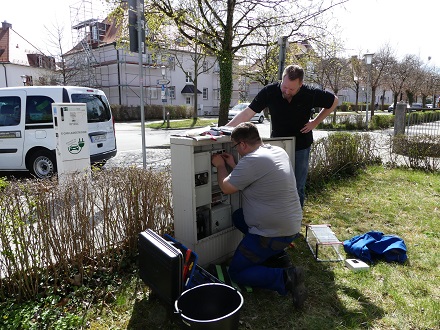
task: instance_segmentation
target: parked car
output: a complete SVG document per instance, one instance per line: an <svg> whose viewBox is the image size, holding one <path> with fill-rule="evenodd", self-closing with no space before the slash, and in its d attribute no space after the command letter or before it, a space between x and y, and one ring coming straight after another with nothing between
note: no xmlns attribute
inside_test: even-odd
<svg viewBox="0 0 440 330"><path fill-rule="evenodd" d="M228 115L228 120L232 120L235 116L237 114L242 111L250 105L249 101L244 103L239 103L229 110ZM255 121L262 124L265 118L263 112L260 113L256 113L251 119L251 121Z"/></svg>
<svg viewBox="0 0 440 330"><path fill-rule="evenodd" d="M388 108L388 112L393 112L394 108L394 103L392 103ZM408 110L410 107L410 105L408 104L406 104Z"/></svg>
<svg viewBox="0 0 440 330"><path fill-rule="evenodd" d="M411 111L417 111L422 109L423 105L422 103L412 103L412 105L410 107Z"/></svg>
<svg viewBox="0 0 440 330"><path fill-rule="evenodd" d="M426 104L426 107L430 109L434 108L433 107L433 105L431 102L430 104Z"/></svg>

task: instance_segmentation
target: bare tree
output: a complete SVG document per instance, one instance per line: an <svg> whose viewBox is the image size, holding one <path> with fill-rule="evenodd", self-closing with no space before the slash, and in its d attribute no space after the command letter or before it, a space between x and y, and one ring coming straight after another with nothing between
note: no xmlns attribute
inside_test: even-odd
<svg viewBox="0 0 440 330"><path fill-rule="evenodd" d="M197 44L197 37L193 41L189 41L181 37L177 29L172 26L173 21L162 13L154 12L145 12L146 34L146 45L150 50L154 50L157 56L168 58L172 55L176 61L174 64L182 70L186 76L194 85L194 92L193 96L194 100L192 115L194 122L198 119L198 78L201 74L209 72L214 68L217 62L216 60L212 61L213 54L205 48L203 44Z"/></svg>
<svg viewBox="0 0 440 330"><path fill-rule="evenodd" d="M373 58L371 65L365 69L371 87L371 91L370 108L371 117L374 116L374 109L375 111L374 102L377 88L382 85L385 75L395 60L394 56L393 51L389 45L385 45L377 52Z"/></svg>
<svg viewBox="0 0 440 330"><path fill-rule="evenodd" d="M362 68L361 61L359 57L360 56L352 56L350 60L350 81L351 79L350 87L355 93L355 108L354 106L356 113L358 110L359 96L360 84L360 80L362 76Z"/></svg>
<svg viewBox="0 0 440 330"><path fill-rule="evenodd" d="M187 47L189 48L188 52L191 60L191 64L189 70L187 69L187 65L184 61L181 50L169 50L170 53L175 55L176 61L177 66L182 70L193 84L194 86L194 93L193 118L196 122L198 115L198 77L203 73L210 72L217 62L208 60L208 55L201 50L196 44L192 45L188 44Z"/></svg>
<svg viewBox="0 0 440 330"><path fill-rule="evenodd" d="M76 68L67 68L67 66L64 57L63 58L66 37L65 36L64 27L56 21L50 26L43 26L47 32L48 39L47 40L48 52L51 56L55 58L56 63L57 71L56 77L51 77L52 84L55 81L63 85L67 85L71 77L75 76L76 72Z"/></svg>
<svg viewBox="0 0 440 330"><path fill-rule="evenodd" d="M417 96L420 92L421 85L423 82L423 73L421 68L423 64L419 57L415 55L408 55L408 64L409 66L408 71L408 75L403 86L406 96L407 100L410 105L416 100Z"/></svg>
<svg viewBox="0 0 440 330"><path fill-rule="evenodd" d="M261 28L261 34L255 39L264 46L254 46L243 49L242 56L246 63L245 64L240 71L240 75L257 82L264 86L270 83L277 81L279 49L279 45L275 43L276 36L281 36L280 27L276 27L272 28Z"/></svg>
<svg viewBox="0 0 440 330"><path fill-rule="evenodd" d="M284 36L290 37L295 36L297 40L303 40L308 27L314 26L319 16L336 6L349 0L321 0L313 2L300 0L245 0L241 1L231 0L221 0L217 1L205 0L189 1L167 0L149 0L145 7L145 12L157 12L162 13L171 19L182 36L188 40L211 51L217 57L220 70L220 102L219 125L226 125L233 84L232 73L234 56L242 49L252 46L264 46L263 43L255 41L255 36L260 34L261 29L282 25L284 29ZM120 0L109 0L118 6Z"/></svg>
<svg viewBox="0 0 440 330"><path fill-rule="evenodd" d="M429 97L435 94L436 90L436 85L437 77L436 73L434 69L429 67L426 64L422 66L421 71L421 77L420 92L422 99L422 103L423 107L426 107L427 99Z"/></svg>

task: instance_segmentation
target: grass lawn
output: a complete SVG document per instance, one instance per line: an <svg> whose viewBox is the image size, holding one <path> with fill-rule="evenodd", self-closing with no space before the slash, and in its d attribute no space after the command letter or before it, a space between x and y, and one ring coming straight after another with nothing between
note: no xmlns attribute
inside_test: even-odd
<svg viewBox="0 0 440 330"><path fill-rule="evenodd" d="M189 129L193 128L209 126L213 126L217 125L218 118L197 118L196 120L192 119L170 120L168 128L167 126L167 122L156 122L144 125L148 128L157 129Z"/></svg>
<svg viewBox="0 0 440 330"><path fill-rule="evenodd" d="M241 312L240 329L440 329L440 175L408 170L390 170L379 167L372 167L358 177L329 185L311 194L306 202L304 218L304 224L318 224L329 223L338 238L342 241L371 230L381 231L386 234L395 234L404 239L408 249L408 260L406 264L380 262L371 266L370 270L365 272L352 272L341 262L316 262L302 237L289 252L294 264L301 265L307 270L306 283L309 290L309 297L303 311L295 311L290 299L265 290L255 290L251 293L243 293L245 302ZM104 309L95 308L89 315L89 321L92 329L141 329L179 329L178 318L172 315L171 308L163 305L155 299L150 299L147 288L133 276L131 283L120 293L122 304L114 304Z"/></svg>
<svg viewBox="0 0 440 330"><path fill-rule="evenodd" d="M294 264L303 266L306 271L306 284L310 294L303 310L298 311L293 308L290 297L283 297L273 292L255 289L252 293L243 292L245 301L240 316L240 329L440 329L440 173L427 173L419 171L398 169L388 169L378 166L369 168L359 176L325 185L318 191L310 191L305 205L303 235L307 224L330 224L337 237L342 241L372 230L381 231L386 234L395 234L404 239L408 249L408 261L404 264L378 262L364 272L353 272L344 266L344 262L316 262L303 237L298 239L294 247L288 250ZM80 315L85 329L180 329L179 318L172 313L172 308L153 298L148 289L139 279L135 267L126 273L118 275L102 292L89 292L83 296L73 295L68 304L61 308L73 315ZM54 308L58 305L57 301L47 304L45 308ZM41 329L37 326L31 329Z"/></svg>

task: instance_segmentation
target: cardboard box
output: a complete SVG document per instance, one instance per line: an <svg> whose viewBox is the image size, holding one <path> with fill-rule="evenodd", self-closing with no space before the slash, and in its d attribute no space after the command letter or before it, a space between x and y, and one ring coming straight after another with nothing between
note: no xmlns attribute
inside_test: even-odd
<svg viewBox="0 0 440 330"><path fill-rule="evenodd" d="M353 271L360 271L367 270L370 268L369 265L362 261L357 259L346 259L345 262L345 266Z"/></svg>

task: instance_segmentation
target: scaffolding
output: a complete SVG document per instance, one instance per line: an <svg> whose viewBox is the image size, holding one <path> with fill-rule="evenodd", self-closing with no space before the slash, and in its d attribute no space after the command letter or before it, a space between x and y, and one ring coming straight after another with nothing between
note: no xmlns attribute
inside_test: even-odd
<svg viewBox="0 0 440 330"><path fill-rule="evenodd" d="M73 55L71 58L71 66L75 71L74 77L72 83L78 85L102 88L101 60L95 56L100 56L100 51L106 31L107 25L102 22L105 17L103 11L94 9L92 0L82 0L70 6L70 13L73 49L72 51Z"/></svg>
<svg viewBox="0 0 440 330"><path fill-rule="evenodd" d="M118 42L118 28L112 20L107 17L107 13L100 2L96 0L80 0L75 4L70 6L71 29L73 48L64 55L69 74L66 83L74 85L86 86L103 90L111 104L116 104L132 106L139 104L140 88L142 88L144 97L143 104L150 104L163 105L160 94L161 86L157 83L161 79L169 79L173 97L168 98L168 104L186 104L185 97L177 92L185 86L185 72L176 69L175 50L148 50L142 56L142 82L139 78L139 58L138 53L131 53L127 47L119 47L122 42ZM218 74L214 69L211 76L205 78L206 85L214 92L219 90L219 81ZM185 49L177 50L189 62L191 52ZM209 103L215 103L218 109L218 101L213 95ZM166 75L162 77L161 66L166 66ZM99 4L99 10L93 7L93 2ZM212 109L212 105L207 105Z"/></svg>

